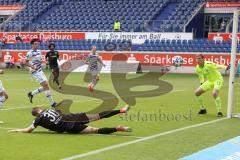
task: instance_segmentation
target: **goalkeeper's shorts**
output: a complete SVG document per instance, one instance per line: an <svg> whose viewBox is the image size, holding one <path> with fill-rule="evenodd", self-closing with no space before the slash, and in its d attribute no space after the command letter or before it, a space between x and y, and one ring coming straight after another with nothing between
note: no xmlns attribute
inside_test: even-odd
<svg viewBox="0 0 240 160"><path fill-rule="evenodd" d="M222 88L223 84L223 82L224 82L222 78L218 79L216 81L212 82L208 81L208 80L203 83L203 84L199 87L205 91L212 90L210 89L215 89L220 90Z"/></svg>

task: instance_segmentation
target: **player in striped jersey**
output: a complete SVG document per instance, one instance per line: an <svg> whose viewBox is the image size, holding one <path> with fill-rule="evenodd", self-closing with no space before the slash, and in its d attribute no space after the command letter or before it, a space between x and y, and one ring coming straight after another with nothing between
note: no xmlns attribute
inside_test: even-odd
<svg viewBox="0 0 240 160"><path fill-rule="evenodd" d="M102 68L98 66L100 62L101 67L102 66L105 67L105 63L104 65L101 59L97 53L96 52L96 46L92 46L92 53L88 55L87 59L86 60L86 64L90 65L89 66L90 71L92 78L92 79L89 85L88 86L89 91L92 92L94 87L95 87L97 83L99 80L99 74L101 69Z"/></svg>
<svg viewBox="0 0 240 160"><path fill-rule="evenodd" d="M39 43L38 39L32 39L30 43L32 49L27 53L26 60L26 65L31 68L31 73L34 78L40 83L41 87L33 91L28 93L28 96L31 103L32 103L33 96L42 92L44 92L52 107L56 107L56 103L53 99L50 91L49 88L46 76L45 75L42 70L42 57L41 52L38 48Z"/></svg>
<svg viewBox="0 0 240 160"><path fill-rule="evenodd" d="M0 81L0 109L3 108L3 103L8 99L8 95L2 84L1 79ZM5 72L2 70L0 70L0 74L3 74ZM0 125L1 124L4 122L0 121Z"/></svg>

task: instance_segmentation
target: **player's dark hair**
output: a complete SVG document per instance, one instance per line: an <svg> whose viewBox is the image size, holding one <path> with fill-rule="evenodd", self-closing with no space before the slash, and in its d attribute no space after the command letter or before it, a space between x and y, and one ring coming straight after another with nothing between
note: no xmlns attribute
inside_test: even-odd
<svg viewBox="0 0 240 160"><path fill-rule="evenodd" d="M204 59L204 55L202 54L197 54L197 57L202 57L200 58Z"/></svg>
<svg viewBox="0 0 240 160"><path fill-rule="evenodd" d="M30 43L32 45L36 42L38 42L40 40L35 38L31 40Z"/></svg>
<svg viewBox="0 0 240 160"><path fill-rule="evenodd" d="M50 43L48 47L50 50L51 46L53 46L55 50L55 45L56 44L52 43L51 44Z"/></svg>
<svg viewBox="0 0 240 160"><path fill-rule="evenodd" d="M39 112L40 107L34 107L32 110L32 115L34 116L38 116L39 115L38 110Z"/></svg>

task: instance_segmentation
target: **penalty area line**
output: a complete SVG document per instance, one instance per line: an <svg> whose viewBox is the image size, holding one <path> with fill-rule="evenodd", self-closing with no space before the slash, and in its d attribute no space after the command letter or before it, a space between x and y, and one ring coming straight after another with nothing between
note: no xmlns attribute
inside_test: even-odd
<svg viewBox="0 0 240 160"><path fill-rule="evenodd" d="M3 127L0 127L0 129L5 130L6 130L17 129L15 128ZM4 124L4 123L3 122L3 124Z"/></svg>
<svg viewBox="0 0 240 160"><path fill-rule="evenodd" d="M6 108L0 109L0 112L5 111L9 111L19 109L25 109L32 108L35 106L33 105L24 105L26 106L18 107L10 108ZM101 99L88 99L84 100L73 100L73 102L78 103L82 103L94 101L101 101ZM173 90L168 93L167 94L175 93L178 92L182 92L186 90ZM43 104L44 105L34 105L37 106L42 107L42 106L44 107L46 105L46 106L50 104ZM132 95L128 96L122 96L126 98L126 97L130 97L135 96L137 95ZM156 97L147 97L150 98L158 98ZM146 95L144 94L136 94L139 95ZM105 98L108 99L112 99L110 98Z"/></svg>
<svg viewBox="0 0 240 160"><path fill-rule="evenodd" d="M129 145L138 143L154 139L160 137L168 135L182 131L183 131L194 128L199 127L206 125L207 125L222 121L227 119L227 117L226 117L224 118L223 118L206 122L201 123L193 125L180 128L177 129L164 132L153 135L138 139L131 141L118 144L103 148L99 149L84 153L76 155L69 157L64 158L61 160L73 160L85 157L87 157L98 154L104 152L112 150L119 148L121 148Z"/></svg>

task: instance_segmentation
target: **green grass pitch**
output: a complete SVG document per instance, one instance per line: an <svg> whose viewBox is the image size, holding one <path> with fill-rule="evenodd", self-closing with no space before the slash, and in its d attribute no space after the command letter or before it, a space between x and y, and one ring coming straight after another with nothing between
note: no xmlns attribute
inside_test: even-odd
<svg viewBox="0 0 240 160"><path fill-rule="evenodd" d="M24 70L5 70L5 74L0 76L5 88L9 94L9 98L0 112L0 119L6 123L0 125L0 160L18 160L22 159L27 160L53 160L61 159L107 147L131 141L145 137L188 126L217 119L216 116L216 109L210 92L204 96L204 101L208 111L208 115L197 115L199 108L195 99L194 90L200 84L196 75L176 74L166 74L161 78L173 85L173 91L167 94L158 97L138 98L136 105L132 107L127 116L125 115L117 116L92 123L89 125L99 127L113 127L119 125L124 125L133 128L133 132L129 133L118 133L111 135L83 135L59 134L51 132L39 127L32 134L16 133L8 133L8 128L17 128L26 127L32 123L33 119L30 113L32 107L36 105L42 105L49 108L48 102L43 93L34 97L34 103L30 104L26 95L30 91L40 86L35 82L30 82L28 72ZM150 160L172 160L180 158L239 135L239 119L226 120L215 123L185 130L162 136L152 139L118 148L82 158L85 160L118 160L127 159ZM53 91L52 93L55 100L60 101L63 99L71 99L75 101L71 108L71 112L82 112L87 111L97 106L101 101L89 97L66 95ZM112 85L109 74L102 74L99 84L95 88L117 95ZM74 73L69 76L66 83L86 87L87 83L83 81L83 74L79 73ZM221 95L223 104L223 112L226 116L226 111L228 84L228 77L224 77L225 83L221 91ZM177 119L156 119L149 117L145 117L158 112L167 115L181 116ZM120 98L117 109L125 104ZM148 86L134 89L141 90L148 89ZM129 78L134 77L137 75L130 75ZM49 70L45 73L49 76Z"/></svg>

